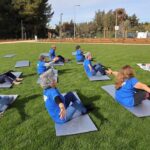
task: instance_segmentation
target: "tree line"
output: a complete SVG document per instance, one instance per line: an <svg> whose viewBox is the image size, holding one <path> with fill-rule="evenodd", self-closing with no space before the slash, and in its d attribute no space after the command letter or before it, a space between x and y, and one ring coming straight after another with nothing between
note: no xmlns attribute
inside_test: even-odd
<svg viewBox="0 0 150 150"><path fill-rule="evenodd" d="M75 24L76 33L76 37L102 37L107 38L114 37L115 35L115 26L119 26L119 28L117 32L117 37L121 37L125 38L130 37L134 37L137 31L141 31L145 32L146 31L150 31L150 23L139 23L139 20L136 14L131 15L131 16L127 14L124 8L119 8L115 10L110 10L107 12L99 10L96 12L93 20L89 22L85 22L77 24ZM61 29L62 33L62 36L65 37L73 37L74 33L74 23L72 20L69 22L65 22L61 25L57 25L56 28L59 34Z"/></svg>
<svg viewBox="0 0 150 150"><path fill-rule="evenodd" d="M0 38L2 39L17 38L32 38L36 35L39 37L43 38L47 37L47 31L46 26L47 24L50 20L54 12L52 12L52 9L50 4L48 4L48 0L0 0Z"/></svg>
<svg viewBox="0 0 150 150"><path fill-rule="evenodd" d="M52 10L52 6L48 2L48 0L0 0L0 39L20 39L18 38L27 39L32 38L36 35L40 38L48 38L48 27L49 29L48 22L49 24L54 13ZM138 31L150 31L150 23L147 22L143 23L139 23L138 17L134 14L130 16L126 12L124 8L119 8L115 10L110 10L107 12L99 10L95 12L95 15L93 20L89 22L84 22L76 24L71 20L70 22L66 22L58 24L53 32L58 36L65 37L74 37L74 24L75 28L76 37L102 37L107 38L115 36L115 26L119 26L119 30L116 33L118 37L132 37Z"/></svg>

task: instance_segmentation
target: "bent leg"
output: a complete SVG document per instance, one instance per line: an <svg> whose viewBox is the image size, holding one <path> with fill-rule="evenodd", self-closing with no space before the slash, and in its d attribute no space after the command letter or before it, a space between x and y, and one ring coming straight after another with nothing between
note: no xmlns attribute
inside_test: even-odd
<svg viewBox="0 0 150 150"><path fill-rule="evenodd" d="M64 97L65 97L65 107L67 108L69 105L71 101L72 103L72 105L70 106L72 106L82 113L86 113L87 111L85 107L83 105L81 101L77 99L77 98L72 92L68 92Z"/></svg>
<svg viewBox="0 0 150 150"><path fill-rule="evenodd" d="M141 103L142 101L146 99L147 92L143 90L136 90L136 93L134 95L134 105L142 104Z"/></svg>

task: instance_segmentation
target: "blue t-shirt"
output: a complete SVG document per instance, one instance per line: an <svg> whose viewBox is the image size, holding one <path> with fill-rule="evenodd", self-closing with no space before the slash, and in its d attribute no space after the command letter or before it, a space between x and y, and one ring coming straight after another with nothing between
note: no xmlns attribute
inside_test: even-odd
<svg viewBox="0 0 150 150"><path fill-rule="evenodd" d="M84 61L84 56L81 50L79 49L77 50L76 51L76 61Z"/></svg>
<svg viewBox="0 0 150 150"><path fill-rule="evenodd" d="M92 71L91 73L90 69L88 65L91 65L92 68L92 64L90 60L86 59L85 59L83 64L84 68L85 71L88 77L91 77L92 75Z"/></svg>
<svg viewBox="0 0 150 150"><path fill-rule="evenodd" d="M125 106L130 107L134 106L134 101L135 87L134 89L135 84L139 81L134 77L133 77L129 79L124 82L123 81L122 87L117 90L116 91L115 96L117 101L121 104Z"/></svg>
<svg viewBox="0 0 150 150"><path fill-rule="evenodd" d="M44 67L45 63L44 61L38 61L37 66L37 71L39 75L43 73L47 70L46 66L45 65Z"/></svg>
<svg viewBox="0 0 150 150"><path fill-rule="evenodd" d="M55 50L51 48L49 52L49 56L52 61L54 59L56 55L55 54Z"/></svg>
<svg viewBox="0 0 150 150"><path fill-rule="evenodd" d="M58 105L57 103L56 105L55 98L56 96L60 96L58 97L63 101L61 102L65 103L65 99L61 94L57 88L47 88L49 89L45 89L43 93L44 93L44 96L45 106L49 114L54 121L54 122L59 123L64 123L64 120L66 119L63 119L61 120L59 115L60 111L60 109Z"/></svg>

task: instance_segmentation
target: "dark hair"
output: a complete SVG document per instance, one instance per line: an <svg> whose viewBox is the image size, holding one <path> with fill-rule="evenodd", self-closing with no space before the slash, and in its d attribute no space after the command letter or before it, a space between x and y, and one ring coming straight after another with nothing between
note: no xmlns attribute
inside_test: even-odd
<svg viewBox="0 0 150 150"><path fill-rule="evenodd" d="M80 49L80 45L77 45L76 47L76 51L78 49Z"/></svg>

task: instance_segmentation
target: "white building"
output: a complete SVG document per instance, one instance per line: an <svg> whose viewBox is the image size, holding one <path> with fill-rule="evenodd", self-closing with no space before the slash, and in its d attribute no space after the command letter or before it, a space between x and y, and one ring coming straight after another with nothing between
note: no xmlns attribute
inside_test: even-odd
<svg viewBox="0 0 150 150"><path fill-rule="evenodd" d="M148 32L137 32L137 38L140 38L138 39L143 38L148 38Z"/></svg>

